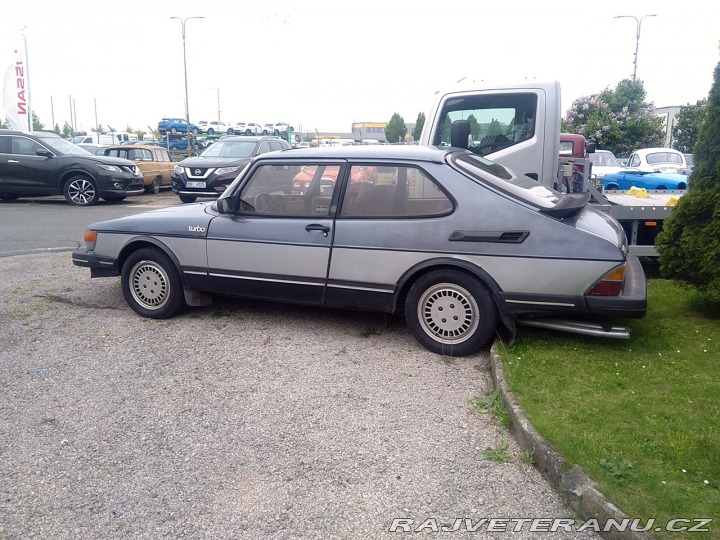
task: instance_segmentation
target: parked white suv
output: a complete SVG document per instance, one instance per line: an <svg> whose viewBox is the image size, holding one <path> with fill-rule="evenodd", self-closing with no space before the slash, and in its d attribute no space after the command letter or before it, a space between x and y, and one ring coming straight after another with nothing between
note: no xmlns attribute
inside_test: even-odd
<svg viewBox="0 0 720 540"><path fill-rule="evenodd" d="M232 127L220 121L210 121L203 128L206 133L210 135L217 134L228 134L232 135L234 132Z"/></svg>

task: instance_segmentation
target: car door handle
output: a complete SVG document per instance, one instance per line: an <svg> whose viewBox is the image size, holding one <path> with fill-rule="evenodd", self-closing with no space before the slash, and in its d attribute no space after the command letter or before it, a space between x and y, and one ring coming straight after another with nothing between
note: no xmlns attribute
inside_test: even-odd
<svg viewBox="0 0 720 540"><path fill-rule="evenodd" d="M330 230L330 227L320 224L310 224L305 227L306 232L318 231L322 232L324 237L327 237Z"/></svg>
<svg viewBox="0 0 720 540"><path fill-rule="evenodd" d="M9 159L7 163L10 164L19 164L20 162L16 160Z"/></svg>

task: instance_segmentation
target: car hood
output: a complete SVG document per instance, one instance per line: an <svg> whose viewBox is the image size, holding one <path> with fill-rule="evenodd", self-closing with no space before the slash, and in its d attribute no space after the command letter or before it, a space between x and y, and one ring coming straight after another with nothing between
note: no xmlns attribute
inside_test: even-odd
<svg viewBox="0 0 720 540"><path fill-rule="evenodd" d="M201 202L164 208L148 212L94 223L87 228L99 232L134 233L148 235L160 234L165 235L181 235L204 236L210 221L217 215L208 208L214 203L210 202Z"/></svg>
<svg viewBox="0 0 720 540"><path fill-rule="evenodd" d="M607 174L611 174L619 172L625 169L624 167L614 166L597 166L593 165L591 170L593 174L598 177L602 177Z"/></svg>
<svg viewBox="0 0 720 540"><path fill-rule="evenodd" d="M245 166L253 159L248 157L244 158L232 158L210 157L197 156L184 159L178 165L188 168L199 167L199 168L222 167Z"/></svg>
<svg viewBox="0 0 720 540"><path fill-rule="evenodd" d="M82 156L81 157L90 161L94 161L98 163L110 165L123 166L135 166L136 164L134 161L123 158L114 157L110 156L101 156L92 154L94 155Z"/></svg>

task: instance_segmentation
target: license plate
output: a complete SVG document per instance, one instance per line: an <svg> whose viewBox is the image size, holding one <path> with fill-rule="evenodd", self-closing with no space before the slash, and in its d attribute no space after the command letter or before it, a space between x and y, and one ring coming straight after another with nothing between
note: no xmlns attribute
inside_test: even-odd
<svg viewBox="0 0 720 540"><path fill-rule="evenodd" d="M203 188L207 187L205 182L195 181L187 181L186 183L186 187L191 188Z"/></svg>

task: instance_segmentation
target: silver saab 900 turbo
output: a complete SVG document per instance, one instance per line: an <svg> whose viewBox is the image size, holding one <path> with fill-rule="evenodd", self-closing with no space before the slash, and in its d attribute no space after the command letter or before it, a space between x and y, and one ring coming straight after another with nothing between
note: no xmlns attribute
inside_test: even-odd
<svg viewBox="0 0 720 540"><path fill-rule="evenodd" d="M564 194L547 189L534 180L462 149L413 146L351 146L322 149L300 149L264 154L254 159L217 201L179 206L92 224L85 233L85 246L73 252L73 264L91 269L91 277L120 276L125 299L132 309L144 317L167 319L187 306L209 305L212 293L331 307L381 311L405 316L411 334L427 349L440 354L467 356L487 346L497 333L512 340L517 322L587 334L627 337L626 329L610 325L611 318L643 318L647 304L645 276L637 258L629 255L624 231L613 218L588 204L587 193Z"/></svg>

